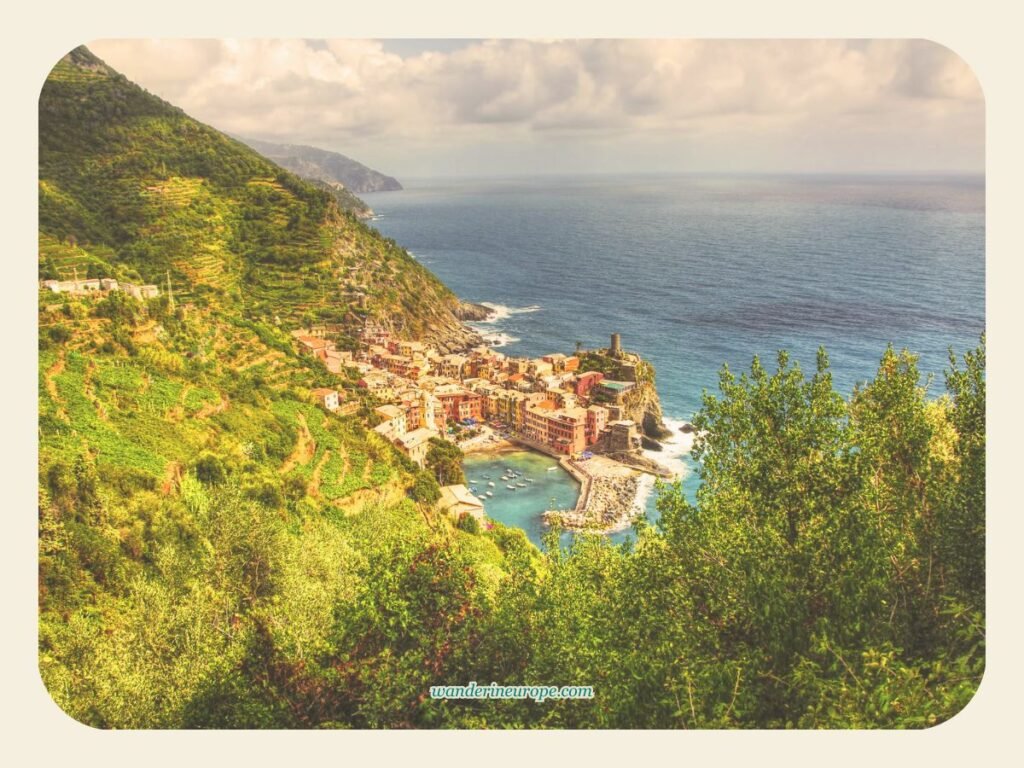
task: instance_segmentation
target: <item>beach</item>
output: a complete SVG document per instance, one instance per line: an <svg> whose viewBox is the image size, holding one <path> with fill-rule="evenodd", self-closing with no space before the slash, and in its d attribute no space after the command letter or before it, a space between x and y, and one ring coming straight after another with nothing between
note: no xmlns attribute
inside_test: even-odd
<svg viewBox="0 0 1024 768"><path fill-rule="evenodd" d="M484 425L479 427L481 434L458 444L465 455L476 454L498 454L521 450L522 447L513 442L488 426Z"/></svg>

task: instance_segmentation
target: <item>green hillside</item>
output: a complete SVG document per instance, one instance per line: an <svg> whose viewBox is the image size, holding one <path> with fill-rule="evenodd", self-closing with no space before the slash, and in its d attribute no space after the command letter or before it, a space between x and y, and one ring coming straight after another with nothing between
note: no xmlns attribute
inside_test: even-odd
<svg viewBox="0 0 1024 768"><path fill-rule="evenodd" d="M288 329L309 317L359 323L337 280L355 282L371 296L368 310L410 335L452 339L454 297L399 247L338 212L330 198L123 79L81 48L56 66L40 97L40 276L94 275L163 283L169 271L175 294L138 301L121 292L80 298L39 289L39 668L56 704L81 723L109 728L923 728L949 719L971 701L985 664L985 347L951 359L944 392L929 391L910 352L882 351L877 376L851 393L835 392L824 351L808 374L781 353L772 372L755 359L748 374L722 370L719 395L707 394L696 421L701 485L694 505L677 485L659 498L659 526L640 525L635 543L617 547L595 534L540 551L518 530L453 522L434 507L438 483L368 429L373 400L343 376L296 352ZM481 684L594 687L592 700L433 700L430 687ZM310 400L311 388L336 387L358 408L346 417L327 413Z"/></svg>
<svg viewBox="0 0 1024 768"><path fill-rule="evenodd" d="M90 275L136 276L146 282L165 282L168 271L182 298L203 305L230 306L255 321L277 316L287 326L315 320L356 324L367 313L411 336L454 340L465 335L453 313L460 303L452 293L401 248L339 209L330 191L307 184L234 139L196 121L114 72L85 48L77 48L55 66L40 95L40 273L70 277L76 266L91 265ZM360 293L368 295L363 308L354 298Z"/></svg>

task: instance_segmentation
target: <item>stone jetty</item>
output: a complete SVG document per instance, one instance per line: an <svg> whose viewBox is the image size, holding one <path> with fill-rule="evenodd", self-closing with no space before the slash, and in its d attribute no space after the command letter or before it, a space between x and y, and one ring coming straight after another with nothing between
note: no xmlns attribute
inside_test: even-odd
<svg viewBox="0 0 1024 768"><path fill-rule="evenodd" d="M548 510L544 515L545 522L573 530L595 530L605 532L628 527L635 518L643 514L644 510L638 499L641 488L641 472L599 455L586 460L562 458L559 463L581 483L581 494L574 510Z"/></svg>

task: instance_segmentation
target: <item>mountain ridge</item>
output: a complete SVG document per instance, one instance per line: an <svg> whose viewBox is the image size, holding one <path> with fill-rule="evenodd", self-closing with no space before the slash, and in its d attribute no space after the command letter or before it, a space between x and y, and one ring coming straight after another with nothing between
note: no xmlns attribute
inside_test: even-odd
<svg viewBox="0 0 1024 768"><path fill-rule="evenodd" d="M393 177L383 174L341 153L307 145L271 142L237 135L235 138L284 168L307 180L315 180L330 183L339 183L352 193L359 194L370 192L399 191L403 188L399 181Z"/></svg>

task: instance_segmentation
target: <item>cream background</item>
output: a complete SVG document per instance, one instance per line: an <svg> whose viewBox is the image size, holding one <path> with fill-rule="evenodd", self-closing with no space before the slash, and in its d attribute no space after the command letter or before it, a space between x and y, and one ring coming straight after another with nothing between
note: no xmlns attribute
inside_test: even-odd
<svg viewBox="0 0 1024 768"><path fill-rule="evenodd" d="M7 172L2 185L8 294L1 308L7 364L0 385L4 397L3 474L6 487L0 580L4 587L0 657L2 662L3 754L15 764L87 766L248 764L413 765L560 763L633 765L660 762L702 765L1001 765L1020 755L1021 669L1020 570L1021 510L1014 493L1015 440L1021 421L1012 399L1021 373L1018 338L1021 237L1019 184L1022 178L1021 27L1008 2L951 3L877 0L838 4L786 1L687 5L635 0L602 12L594 2L523 1L499 6L481 2L380 2L355 5L294 0L267 8L185 0L144 8L141 3L54 2L8 7L7 37L1 49L5 89L3 130ZM943 43L959 53L975 70L987 97L989 424L990 446L988 672L975 701L951 722L914 734L850 732L783 733L647 732L440 733L338 732L98 732L71 721L52 704L36 672L35 360L36 98L49 68L70 48L93 39L129 36L241 36L261 37L526 37L549 36L666 37L923 37Z"/></svg>

